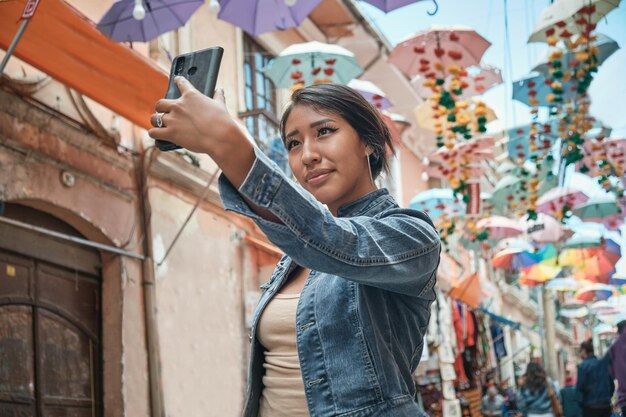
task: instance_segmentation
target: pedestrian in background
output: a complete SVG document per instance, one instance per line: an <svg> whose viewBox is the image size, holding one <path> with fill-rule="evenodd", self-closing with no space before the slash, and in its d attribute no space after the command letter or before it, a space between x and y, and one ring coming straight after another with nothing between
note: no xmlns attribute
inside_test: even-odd
<svg viewBox="0 0 626 417"><path fill-rule="evenodd" d="M517 394L517 405L524 414L529 417L562 417L562 412L558 395L552 383L548 381L545 371L539 363L534 362L530 362L527 367L523 382Z"/></svg>
<svg viewBox="0 0 626 417"><path fill-rule="evenodd" d="M592 340L590 339L580 344L580 357L583 359L578 368L577 382L576 387L580 394L582 399L583 417L610 417L612 413L611 400L614 390L614 383L609 371L610 363L610 358L609 354L605 355L602 359L598 359L595 355Z"/></svg>
<svg viewBox="0 0 626 417"><path fill-rule="evenodd" d="M503 414L504 399L498 392L497 387L492 386L487 389L487 393L482 399L480 408L481 412L484 417L501 417Z"/></svg>
<svg viewBox="0 0 626 417"><path fill-rule="evenodd" d="M621 410L622 416L626 417L626 320L622 320L617 324L618 332L618 338L609 350L611 362L610 370L613 377L618 383L618 396L617 405Z"/></svg>
<svg viewBox="0 0 626 417"><path fill-rule="evenodd" d="M564 417L582 417L583 415L581 405L582 398L579 392L576 390L575 381L571 375L566 375L564 382L564 387L560 391L560 395L563 413Z"/></svg>

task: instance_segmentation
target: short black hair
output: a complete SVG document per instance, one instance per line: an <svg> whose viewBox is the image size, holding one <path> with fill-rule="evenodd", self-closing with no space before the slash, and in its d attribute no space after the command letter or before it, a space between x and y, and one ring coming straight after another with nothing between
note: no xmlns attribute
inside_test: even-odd
<svg viewBox="0 0 626 417"><path fill-rule="evenodd" d="M360 94L353 89L344 85L334 84L316 84L296 90L292 95L290 103L285 110L280 121L280 130L283 141L285 141L285 124L292 110L296 105L309 106L318 112L336 114L344 119L355 129L361 140L373 150L369 158L373 178L377 177L383 170L388 174L390 169L387 157L387 149L394 150L391 134L379 111Z"/></svg>
<svg viewBox="0 0 626 417"><path fill-rule="evenodd" d="M585 351L587 354L592 355L594 354L594 350L593 343L591 339L589 339L581 343L580 348L580 349Z"/></svg>
<svg viewBox="0 0 626 417"><path fill-rule="evenodd" d="M617 326L618 334L622 334L624 330L625 328L626 330L626 320L621 320L621 321L617 323Z"/></svg>

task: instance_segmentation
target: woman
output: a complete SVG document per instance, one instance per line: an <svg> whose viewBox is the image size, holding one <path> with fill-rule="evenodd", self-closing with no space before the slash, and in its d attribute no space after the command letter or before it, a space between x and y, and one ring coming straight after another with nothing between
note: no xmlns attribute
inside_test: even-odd
<svg viewBox="0 0 626 417"><path fill-rule="evenodd" d="M168 140L193 151L207 153L221 167L220 192L225 208L252 218L273 242L285 252L269 281L262 286L263 292L253 317L251 355L245 417L313 416L388 417L417 416L420 412L414 400L415 389L411 374L419 362L429 319L430 305L434 299L435 274L439 261L440 243L435 229L426 215L418 211L399 208L386 190L377 190L374 180L387 165L386 150L392 146L389 132L376 109L351 88L335 85L316 85L296 91L280 125L290 167L299 186L295 184L247 139L246 135L226 112L221 91L213 100L202 95L185 80L179 77L176 82L183 95L179 100L159 100L152 123L163 127L149 130L152 138Z"/></svg>
<svg viewBox="0 0 626 417"><path fill-rule="evenodd" d="M544 370L541 365L535 362L530 362L527 367L522 386L518 389L517 404L520 410L528 417L562 417L560 405L560 401L552 384L548 381Z"/></svg>

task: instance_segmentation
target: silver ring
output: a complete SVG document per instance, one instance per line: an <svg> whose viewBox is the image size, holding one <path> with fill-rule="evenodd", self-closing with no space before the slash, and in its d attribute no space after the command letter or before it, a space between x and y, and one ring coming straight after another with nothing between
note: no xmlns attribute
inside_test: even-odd
<svg viewBox="0 0 626 417"><path fill-rule="evenodd" d="M161 128L163 127L163 121L162 119L163 113L156 112L156 118L155 123L156 121L156 127Z"/></svg>

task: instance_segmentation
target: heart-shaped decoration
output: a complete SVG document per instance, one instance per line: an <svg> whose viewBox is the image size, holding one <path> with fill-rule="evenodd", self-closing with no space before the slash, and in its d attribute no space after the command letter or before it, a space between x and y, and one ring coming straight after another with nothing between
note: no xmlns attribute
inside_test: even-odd
<svg viewBox="0 0 626 417"><path fill-rule="evenodd" d="M330 68L326 68L325 70L324 68L324 73L328 76L330 76L334 74L334 69Z"/></svg>
<svg viewBox="0 0 626 417"><path fill-rule="evenodd" d="M434 51L435 57L436 55L439 59L440 58L445 54L445 50L441 48L435 48Z"/></svg>
<svg viewBox="0 0 626 417"><path fill-rule="evenodd" d="M321 72L321 68L319 67L317 68L315 68L311 71L312 75L316 76L317 75Z"/></svg>
<svg viewBox="0 0 626 417"><path fill-rule="evenodd" d="M459 41L460 38L459 37L456 33L452 32L449 37L449 40L455 42Z"/></svg>
<svg viewBox="0 0 626 417"><path fill-rule="evenodd" d="M527 88L532 88L536 86L536 85L535 81L530 81L531 82L528 82L527 86L529 87Z"/></svg>
<svg viewBox="0 0 626 417"><path fill-rule="evenodd" d="M413 51L418 54L422 54L425 53L425 49L424 47L420 47L414 46Z"/></svg>
<svg viewBox="0 0 626 417"><path fill-rule="evenodd" d="M325 60L326 65L332 66L333 65L336 63L336 59L327 59L329 60Z"/></svg>
<svg viewBox="0 0 626 417"><path fill-rule="evenodd" d="M292 60L292 64L294 65L298 65L302 62L299 59L295 58Z"/></svg>
<svg viewBox="0 0 626 417"><path fill-rule="evenodd" d="M290 78L294 80L298 80L302 77L302 73L298 71L295 71L291 73Z"/></svg>

